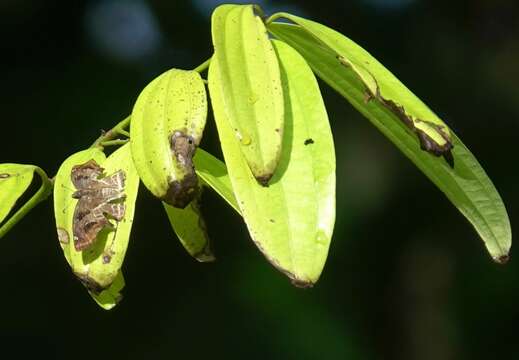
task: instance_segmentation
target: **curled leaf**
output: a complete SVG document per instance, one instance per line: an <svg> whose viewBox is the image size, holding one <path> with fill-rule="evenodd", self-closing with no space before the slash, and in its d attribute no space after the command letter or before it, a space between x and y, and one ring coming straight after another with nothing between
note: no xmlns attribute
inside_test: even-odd
<svg viewBox="0 0 519 360"><path fill-rule="evenodd" d="M98 303L105 309L111 309L121 298L120 291L124 285L121 270L122 265L129 240L134 213L136 196L138 191L139 177L133 164L129 145L124 145L106 159L103 152L97 148L88 149L77 153L69 157L61 166L56 177L54 192L54 206L58 238L66 259L75 275L83 284ZM80 220L76 211L78 200L74 195L77 190L74 186L71 177L74 167L90 161L94 161L104 168L104 174L112 174L122 171L125 175L124 191L125 197L116 201L123 201L125 208L124 215L119 221L108 218L109 223L102 227L91 246L79 251L74 246L74 225Z"/></svg>
<svg viewBox="0 0 519 360"><path fill-rule="evenodd" d="M210 262L215 260L214 256L210 247L210 243L205 222L200 210L200 198L195 198L185 209L179 209L163 203L164 207L173 230L188 253L200 262Z"/></svg>
<svg viewBox="0 0 519 360"><path fill-rule="evenodd" d="M37 166L17 164L0 164L0 239L29 212L35 206L47 198L52 193L52 183L44 171ZM41 177L41 184L38 190L24 203L13 213L13 209L18 201L30 186L35 172ZM7 218L10 213L12 215Z"/></svg>
<svg viewBox="0 0 519 360"><path fill-rule="evenodd" d="M173 69L162 74L150 83L141 93L133 108L130 130L131 136L130 140L132 156L139 175L144 184L154 195L172 206L183 208L195 197L198 184L192 161L196 148L200 143L205 125L207 113L207 102L204 84L198 72Z"/></svg>
<svg viewBox="0 0 519 360"><path fill-rule="evenodd" d="M218 77L213 77L213 89L218 88L222 98L222 108L215 112L215 117L225 118L239 142L239 147L256 179L263 185L267 185L275 170L280 159L284 126L284 107L279 65L262 20L259 16L255 15L252 5L221 5L212 14L212 35L215 52L210 64L218 63L213 72L219 71Z"/></svg>
<svg viewBox="0 0 519 360"><path fill-rule="evenodd" d="M13 164L0 164L0 224L7 217L15 205L17 200L24 194L31 184L34 174L35 167L31 165Z"/></svg>

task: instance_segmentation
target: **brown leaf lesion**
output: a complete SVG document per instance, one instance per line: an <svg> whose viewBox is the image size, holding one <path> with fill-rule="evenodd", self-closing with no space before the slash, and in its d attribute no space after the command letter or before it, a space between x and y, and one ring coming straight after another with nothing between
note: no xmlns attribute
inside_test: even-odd
<svg viewBox="0 0 519 360"><path fill-rule="evenodd" d="M184 208L197 196L198 183L198 179L194 168L193 159L196 149L196 143L194 138L186 134L185 132L177 130L172 135L170 138L170 143L171 151L183 175L181 179L170 179L168 191L162 200L171 205L178 208Z"/></svg>
<svg viewBox="0 0 519 360"><path fill-rule="evenodd" d="M419 141L421 150L423 150L437 157L443 156L444 158L452 169L454 166L454 161L451 150L453 149L452 141L446 132L443 126L424 120L418 119L414 121L410 118L405 111L404 107L397 104L393 101L378 97L383 105L390 110L412 131L416 134ZM446 142L442 145L439 144L426 133L422 130L417 128L415 125L415 121L427 123L427 125L433 128Z"/></svg>
<svg viewBox="0 0 519 360"><path fill-rule="evenodd" d="M375 89L373 92L363 79L348 61L340 55L335 56L342 66L353 69L353 70L366 87L364 91L364 103L367 104L375 100L396 115L399 120L417 136L421 149L437 157L443 156L452 169L454 166L454 159L452 155L453 144L451 139L446 131L446 127L426 120L418 119L413 120L407 113L404 107L392 100L384 98L381 94L379 86L374 76L369 73L375 84ZM415 126L420 122L427 123L427 125L435 130L446 142L442 145L437 142L424 131Z"/></svg>
<svg viewBox="0 0 519 360"><path fill-rule="evenodd" d="M87 274L83 274L78 272L74 273L78 280L91 292L97 295L98 295L104 290L109 287L103 286L96 281Z"/></svg>

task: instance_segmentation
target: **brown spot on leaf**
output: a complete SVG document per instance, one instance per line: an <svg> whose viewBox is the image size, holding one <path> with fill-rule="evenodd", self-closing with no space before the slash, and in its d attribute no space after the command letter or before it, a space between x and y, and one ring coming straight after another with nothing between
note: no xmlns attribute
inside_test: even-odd
<svg viewBox="0 0 519 360"><path fill-rule="evenodd" d="M381 103L394 113L406 126L416 134L419 140L421 149L438 157L443 156L450 167L454 168L454 160L451 151L453 147L452 141L443 129L443 127L437 124L423 120L416 120L418 121L425 122L439 133L446 142L445 144L441 146L423 131L415 127L414 123L407 115L403 107L390 100L383 99L378 93L377 97L381 100Z"/></svg>
<svg viewBox="0 0 519 360"><path fill-rule="evenodd" d="M110 263L112 258L110 254L103 254L102 260L103 264L107 264Z"/></svg>
<svg viewBox="0 0 519 360"><path fill-rule="evenodd" d="M304 281L299 279L293 278L291 278L291 283L295 286L299 288L312 288L314 285L314 283L308 281Z"/></svg>
<svg viewBox="0 0 519 360"><path fill-rule="evenodd" d="M7 173L1 173L0 175L0 179L6 179L10 177L11 175Z"/></svg>
<svg viewBox="0 0 519 360"><path fill-rule="evenodd" d="M57 229L58 239L60 243L64 245L69 244L70 240L68 233L65 229L61 228L58 227Z"/></svg>
<svg viewBox="0 0 519 360"><path fill-rule="evenodd" d="M175 131L171 137L170 142L171 151L176 158L180 165L187 168L192 167L192 159L196 149L195 139L181 131Z"/></svg>
<svg viewBox="0 0 519 360"><path fill-rule="evenodd" d="M178 208L184 208L196 197L198 186L198 179L194 169L193 158L196 148L196 143L194 138L181 131L176 130L170 138L170 147L173 155L184 173L182 179L170 181L168 191L162 200L171 205Z"/></svg>
<svg viewBox="0 0 519 360"><path fill-rule="evenodd" d="M268 187L268 183L272 177L274 175L272 174L266 174L268 175L264 175L256 177L257 182L264 187Z"/></svg>
<svg viewBox="0 0 519 360"><path fill-rule="evenodd" d="M443 127L439 125L423 120L416 120L426 122L437 131L445 139L446 143L441 146L432 139L431 137L421 130L416 128L414 122L407 114L403 106L400 105L391 100L383 98L380 93L380 89L377 83L376 94L375 94L368 88L365 89L365 94L364 101L366 104L373 99L377 99L380 103L392 112L411 130L416 134L420 142L420 148L438 157L443 156L452 169L454 166L454 160L451 151L453 145L449 136L443 131ZM343 56L337 54L336 57L339 62L346 68L350 68L351 66ZM372 76L372 77L376 84L376 79Z"/></svg>
<svg viewBox="0 0 519 360"><path fill-rule="evenodd" d="M187 175L181 180L175 180L169 183L169 187L167 192L165 196L161 199L170 205L179 208L184 208L196 197L198 185L198 179L194 171Z"/></svg>
<svg viewBox="0 0 519 360"><path fill-rule="evenodd" d="M300 288L310 288L314 286L314 282L308 280L304 280L299 278L294 274L287 270L282 267L277 260L269 256L265 251L259 242L256 241L253 236L253 241L258 248L264 255L271 264L273 266L288 277L293 285Z"/></svg>
<svg viewBox="0 0 519 360"><path fill-rule="evenodd" d="M106 288L102 286L96 281L87 275L89 274L74 273L80 282L90 291L96 294L96 295L100 294Z"/></svg>
<svg viewBox="0 0 519 360"><path fill-rule="evenodd" d="M364 94L364 103L367 104L371 101L374 97L370 90L366 88Z"/></svg>
<svg viewBox="0 0 519 360"><path fill-rule="evenodd" d="M508 263L509 259L510 259L509 255L504 255L494 258L494 261L498 263L503 265Z"/></svg>

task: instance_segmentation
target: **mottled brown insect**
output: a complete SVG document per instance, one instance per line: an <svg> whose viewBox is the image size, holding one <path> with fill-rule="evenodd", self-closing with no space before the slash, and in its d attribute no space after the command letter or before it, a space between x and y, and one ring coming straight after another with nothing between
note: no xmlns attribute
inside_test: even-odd
<svg viewBox="0 0 519 360"><path fill-rule="evenodd" d="M178 208L185 208L196 196L198 185L198 179L194 169L193 158L196 148L196 144L194 138L181 131L175 131L170 138L170 144L172 155L176 158L178 165L183 173L183 175L180 179L176 179L169 182L169 187L167 192L163 199L167 203Z"/></svg>
<svg viewBox="0 0 519 360"><path fill-rule="evenodd" d="M96 240L98 234L104 227L113 227L109 220L110 218L120 222L123 218L125 213L124 197L125 175L124 171L120 170L109 176L102 177L104 169L97 164L95 160L91 160L81 165L73 166L71 174L71 180L77 190L71 196L78 200L73 217L73 232L74 246L77 251L81 251L92 245Z"/></svg>

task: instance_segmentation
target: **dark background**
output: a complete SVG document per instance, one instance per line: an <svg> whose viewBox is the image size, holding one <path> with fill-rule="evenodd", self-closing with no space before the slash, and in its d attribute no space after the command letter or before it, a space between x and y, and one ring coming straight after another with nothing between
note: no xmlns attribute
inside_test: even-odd
<svg viewBox="0 0 519 360"><path fill-rule="evenodd" d="M0 241L0 357L11 352L21 357L36 355L62 359L104 358L341 359L519 359L519 265L514 256L506 267L493 263L475 232L451 204L398 150L339 96L321 84L337 147L337 222L327 264L318 284L312 289L298 289L268 264L249 238L241 219L219 198L208 190L204 198L204 209L218 262L200 265L186 254L170 229L164 210L143 187L140 192L132 237L124 267L126 280L125 299L109 313L99 308L69 271L57 242L50 200L37 208ZM0 2L1 92L1 162L34 163L53 175L65 157L88 146L100 133L128 115L140 90L157 75L170 67L193 68L211 55L209 12L221 1L73 1L4 0ZM514 226L517 218L519 173L516 153L519 111L519 3L514 0L435 0L265 1L260 2L267 13L284 10L320 21L338 30L364 46L448 122L479 159L501 193ZM218 139L212 122L206 130L203 146L218 155Z"/></svg>

